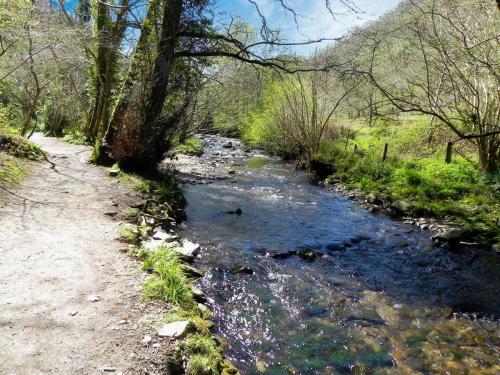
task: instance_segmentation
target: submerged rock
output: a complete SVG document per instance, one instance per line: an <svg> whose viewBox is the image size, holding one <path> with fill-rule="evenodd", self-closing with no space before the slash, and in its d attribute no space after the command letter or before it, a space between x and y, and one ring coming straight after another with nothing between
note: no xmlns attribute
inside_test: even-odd
<svg viewBox="0 0 500 375"><path fill-rule="evenodd" d="M200 278L204 276L204 272L194 267L187 265L183 265L183 269L185 274L189 277L196 278Z"/></svg>
<svg viewBox="0 0 500 375"><path fill-rule="evenodd" d="M277 252L267 251L266 253L266 257L270 257L274 259L286 259L291 257L297 255L297 251L293 250L289 251L283 252Z"/></svg>
<svg viewBox="0 0 500 375"><path fill-rule="evenodd" d="M303 249L298 251L297 256L303 260L308 261L312 261L316 259L318 257L318 253L315 251L311 249Z"/></svg>
<svg viewBox="0 0 500 375"><path fill-rule="evenodd" d="M254 270L249 267L245 266L237 266L231 270L231 273L236 274L246 274L250 275L254 274Z"/></svg>

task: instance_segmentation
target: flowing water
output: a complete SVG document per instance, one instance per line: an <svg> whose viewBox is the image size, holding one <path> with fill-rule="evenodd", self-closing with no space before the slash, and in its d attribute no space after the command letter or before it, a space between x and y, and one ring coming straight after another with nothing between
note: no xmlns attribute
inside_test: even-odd
<svg viewBox="0 0 500 375"><path fill-rule="evenodd" d="M221 147L229 140L214 136L205 138L206 151L201 161L235 170L234 178L208 184L186 185L184 189L188 201L186 235L202 244L202 255L197 264L207 272L200 285L210 299L216 333L223 344L227 356L246 374L500 374L499 352L500 264L498 256L479 249L452 251L434 247L429 240L430 234L382 216L369 213L352 201L310 183L310 176L294 169L292 165L275 158L245 152L236 140L231 149ZM304 248L315 249L319 255L315 260L304 260L297 256L275 258L270 255ZM235 272L235 267L249 267L252 274ZM238 207L243 214L232 214Z"/></svg>

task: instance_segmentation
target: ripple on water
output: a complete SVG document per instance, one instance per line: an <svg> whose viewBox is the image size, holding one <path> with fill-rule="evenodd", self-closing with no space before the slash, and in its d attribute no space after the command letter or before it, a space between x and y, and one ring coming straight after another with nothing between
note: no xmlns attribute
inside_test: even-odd
<svg viewBox="0 0 500 375"><path fill-rule="evenodd" d="M213 308L217 332L227 344L226 354L247 374L422 374L499 374L500 324L490 313L500 314L500 304L497 295L500 285L499 260L481 255L472 263L470 254L448 253L430 246L427 235L382 217L371 215L350 201L308 184L306 175L272 158L261 168L245 167L245 159L232 159L240 166L235 184L225 181L186 187L186 196L189 202L187 235L206 245L200 263L208 272L200 282L205 292L215 300ZM305 262L294 256L284 259L265 258L266 250L286 251L308 246L326 253L314 262ZM253 275L230 273L235 266L246 266L255 271ZM243 211L241 217L224 213L239 206ZM224 152L220 144L213 149ZM480 310L487 314L474 314Z"/></svg>

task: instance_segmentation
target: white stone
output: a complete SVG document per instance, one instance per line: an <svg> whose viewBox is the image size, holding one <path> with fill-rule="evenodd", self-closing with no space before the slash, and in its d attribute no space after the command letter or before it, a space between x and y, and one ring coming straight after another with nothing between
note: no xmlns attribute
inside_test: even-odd
<svg viewBox="0 0 500 375"><path fill-rule="evenodd" d="M158 335L161 337L168 337L177 338L181 337L185 334L192 323L188 320L184 321L179 321L171 323L169 323L163 326L158 329Z"/></svg>

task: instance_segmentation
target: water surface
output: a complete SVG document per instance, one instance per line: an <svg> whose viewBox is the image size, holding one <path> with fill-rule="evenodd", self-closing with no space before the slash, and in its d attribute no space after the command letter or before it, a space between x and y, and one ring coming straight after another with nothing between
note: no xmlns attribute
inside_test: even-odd
<svg viewBox="0 0 500 375"><path fill-rule="evenodd" d="M310 176L279 159L253 153L245 153L243 147L233 140L234 149L222 148L228 139L208 136L203 160L235 171L233 178L202 185L186 185L184 189L188 202L186 235L202 244L203 250L199 265L208 273L200 282L202 289L215 301L211 304L216 331L225 346L225 353L246 374L495 374L499 373L499 324L500 302L498 298L500 261L497 256L477 249L455 252L433 247L429 240L430 234L382 216L373 215L349 200L310 183ZM274 259L268 255L303 248L315 249L320 256L314 261L306 261L295 256L284 259ZM256 272L251 275L231 272L237 266L247 266ZM232 214L238 207L243 214Z"/></svg>

